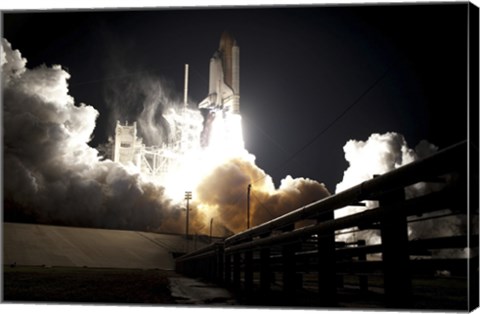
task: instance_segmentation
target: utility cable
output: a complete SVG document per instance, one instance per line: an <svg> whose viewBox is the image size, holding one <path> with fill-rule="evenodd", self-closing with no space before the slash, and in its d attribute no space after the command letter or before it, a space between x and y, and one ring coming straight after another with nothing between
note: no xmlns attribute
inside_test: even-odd
<svg viewBox="0 0 480 314"><path fill-rule="evenodd" d="M241 193L237 199L236 198L235 202L233 202L232 206L234 206L239 202L242 197L245 197L245 194Z"/></svg>
<svg viewBox="0 0 480 314"><path fill-rule="evenodd" d="M304 145L295 152L285 161L274 168L273 169L275 170L282 167L291 162L291 161L315 142L349 112L353 108L372 90L383 80L390 71L392 69L393 65L387 68L364 92L360 94L355 101L348 106L331 122L323 128L310 140ZM253 184L265 178L268 175L264 175L264 176L254 181Z"/></svg>
<svg viewBox="0 0 480 314"><path fill-rule="evenodd" d="M247 121L249 124L249 125L254 127L262 133L265 137L266 138L272 142L279 150L288 155L292 154L288 151L281 145L276 141L274 140L272 136L271 136L257 124L253 123L253 120L250 119L243 115L242 114L242 119Z"/></svg>
<svg viewBox="0 0 480 314"><path fill-rule="evenodd" d="M208 79L203 75L196 70L195 67L189 67L189 70L204 82L208 84L209 83L209 79Z"/></svg>
<svg viewBox="0 0 480 314"><path fill-rule="evenodd" d="M251 195L255 196L254 197L259 203L267 212L270 216L271 218L275 218L275 217L271 212L259 199L253 192L254 191L251 191Z"/></svg>

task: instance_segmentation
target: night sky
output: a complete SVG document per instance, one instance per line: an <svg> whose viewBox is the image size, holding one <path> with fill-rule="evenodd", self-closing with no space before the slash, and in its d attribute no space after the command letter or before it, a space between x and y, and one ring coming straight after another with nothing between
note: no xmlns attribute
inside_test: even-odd
<svg viewBox="0 0 480 314"><path fill-rule="evenodd" d="M148 75L165 79L181 100L183 96L183 69L185 62L190 65L189 97L193 106L207 96L209 59L217 48L221 34L225 29L231 32L240 46L241 110L246 148L257 157L257 164L275 179L276 184L289 173L294 177L308 177L325 183L330 191L334 192L336 183L340 182L347 166L342 148L349 139L366 140L371 133L397 132L403 134L412 149L422 138L442 148L466 139L467 88L467 4L415 5L273 7L225 9L96 11L3 12L3 35L28 61L29 68L44 64L60 64L71 74L70 93L78 104L82 102L94 106L100 113L91 146L105 143L114 130L105 96L113 83L137 79L141 76Z"/></svg>

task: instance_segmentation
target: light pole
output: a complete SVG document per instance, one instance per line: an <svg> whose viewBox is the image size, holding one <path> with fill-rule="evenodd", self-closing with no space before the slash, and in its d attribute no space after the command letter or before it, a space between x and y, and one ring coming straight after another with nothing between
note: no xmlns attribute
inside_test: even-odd
<svg viewBox="0 0 480 314"><path fill-rule="evenodd" d="M250 227L250 198L251 188L251 184L248 185L247 196L247 229L251 228Z"/></svg>
<svg viewBox="0 0 480 314"><path fill-rule="evenodd" d="M188 251L188 243L189 225L189 200L193 199L192 198L192 192L188 191L185 192L186 208L186 244L187 248L186 246L187 253Z"/></svg>
<svg viewBox="0 0 480 314"><path fill-rule="evenodd" d="M213 218L211 218L210 223L210 242L212 242L212 230L213 222Z"/></svg>

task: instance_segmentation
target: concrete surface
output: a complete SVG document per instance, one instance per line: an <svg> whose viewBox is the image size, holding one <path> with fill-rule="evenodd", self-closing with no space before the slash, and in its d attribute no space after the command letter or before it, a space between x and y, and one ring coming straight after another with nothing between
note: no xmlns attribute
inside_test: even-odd
<svg viewBox="0 0 480 314"><path fill-rule="evenodd" d="M226 290L218 287L211 284L205 283L195 279L183 277L169 277L171 295L175 300L175 304L204 304L227 305L234 305L235 303L233 296Z"/></svg>
<svg viewBox="0 0 480 314"><path fill-rule="evenodd" d="M171 253L184 251L186 246L184 237L179 235L167 235L143 232L81 228L29 224L3 223L3 264L31 265L93 267L157 269L174 270L174 260ZM207 243L191 240L189 246L192 250L195 246L199 249Z"/></svg>

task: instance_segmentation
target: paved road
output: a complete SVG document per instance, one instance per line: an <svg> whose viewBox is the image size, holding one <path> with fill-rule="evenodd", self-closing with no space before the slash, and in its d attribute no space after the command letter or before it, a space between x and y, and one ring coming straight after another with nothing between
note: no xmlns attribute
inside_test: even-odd
<svg viewBox="0 0 480 314"><path fill-rule="evenodd" d="M4 243L3 264L59 266L126 268L135 268L150 269L155 268L169 270L174 269L174 260L171 252L183 252L186 245L183 237L175 235L166 235L143 232L112 230L64 227L28 224L3 223L3 239ZM198 241L190 241L189 248L205 246L205 243Z"/></svg>
<svg viewBox="0 0 480 314"><path fill-rule="evenodd" d="M196 279L179 276L169 277L169 279L171 294L174 299L176 304L204 304L227 305L235 305L236 302L232 294L225 289L216 286Z"/></svg>

